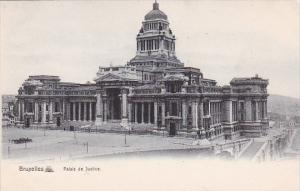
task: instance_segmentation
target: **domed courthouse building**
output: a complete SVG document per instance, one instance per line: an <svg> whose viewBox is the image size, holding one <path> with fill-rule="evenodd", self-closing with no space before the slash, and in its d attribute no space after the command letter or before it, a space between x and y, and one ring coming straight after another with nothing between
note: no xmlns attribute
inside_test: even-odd
<svg viewBox="0 0 300 191"><path fill-rule="evenodd" d="M99 67L94 83L81 84L66 82L61 82L59 76L38 75L30 76L20 87L17 98L18 102L18 120L17 125L23 127L34 127L68 129L72 126L76 128L107 129L130 129L134 131L161 132L162 130L167 131L170 136L195 136L201 139L234 139L241 136L250 137L262 136L268 127L267 108L267 89L268 81L257 76L246 78L233 78L228 86L218 86L215 80L205 78L199 68L187 67L176 57L175 35L170 28L167 15L159 9L159 4L155 2L151 11L145 17L136 39L137 48L136 55L124 66Z"/></svg>

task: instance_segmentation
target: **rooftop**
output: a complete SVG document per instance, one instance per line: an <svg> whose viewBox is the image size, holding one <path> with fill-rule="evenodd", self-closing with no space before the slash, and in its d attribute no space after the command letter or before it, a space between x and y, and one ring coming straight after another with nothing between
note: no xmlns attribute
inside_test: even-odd
<svg viewBox="0 0 300 191"><path fill-rule="evenodd" d="M160 19L167 20L167 15L165 13L160 10L159 9L159 5L155 0L155 3L153 3L153 10L152 10L148 13L145 15L145 20L151 20Z"/></svg>
<svg viewBox="0 0 300 191"><path fill-rule="evenodd" d="M30 78L28 79L39 80L53 80L60 81L60 80L59 76L45 75L32 75L28 77Z"/></svg>

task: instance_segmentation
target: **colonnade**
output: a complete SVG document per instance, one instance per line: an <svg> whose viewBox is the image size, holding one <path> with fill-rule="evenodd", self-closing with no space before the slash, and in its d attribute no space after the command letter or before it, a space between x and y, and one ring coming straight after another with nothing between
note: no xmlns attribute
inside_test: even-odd
<svg viewBox="0 0 300 191"><path fill-rule="evenodd" d="M247 99L246 98L245 103L246 121L256 121L263 120L267 118L267 100L255 99Z"/></svg>
<svg viewBox="0 0 300 191"><path fill-rule="evenodd" d="M157 124L158 120L158 106L157 102L133 102L128 104L128 110L129 122L136 123L140 123ZM162 116L162 121L164 121L164 116Z"/></svg>
<svg viewBox="0 0 300 191"><path fill-rule="evenodd" d="M95 102L70 102L68 107L67 118L68 120L77 121L91 121L95 120L96 116L95 115L96 111L95 113L96 106L95 108Z"/></svg>
<svg viewBox="0 0 300 191"><path fill-rule="evenodd" d="M31 108L25 107L25 101L23 100L19 100L18 103L18 121L20 122L24 122L26 113L30 114L31 112L33 115L33 122L36 123L40 123L38 122L45 123L47 122L47 113L48 115L48 121L50 124L53 120L53 103L54 102L46 100L44 101L26 102L33 104L30 106L34 108ZM47 109L47 102L48 104L48 112ZM27 110L32 110L30 111Z"/></svg>

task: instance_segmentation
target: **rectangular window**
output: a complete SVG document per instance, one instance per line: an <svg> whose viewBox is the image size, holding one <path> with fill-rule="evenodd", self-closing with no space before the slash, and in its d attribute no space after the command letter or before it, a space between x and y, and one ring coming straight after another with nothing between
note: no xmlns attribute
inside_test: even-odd
<svg viewBox="0 0 300 191"><path fill-rule="evenodd" d="M172 102L171 107L171 115L173 116L177 116L177 103L176 102Z"/></svg>

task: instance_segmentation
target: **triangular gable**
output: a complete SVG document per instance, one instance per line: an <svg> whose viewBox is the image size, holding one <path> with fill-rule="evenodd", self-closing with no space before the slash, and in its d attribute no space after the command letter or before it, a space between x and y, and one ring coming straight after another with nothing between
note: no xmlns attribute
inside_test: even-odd
<svg viewBox="0 0 300 191"><path fill-rule="evenodd" d="M183 75L168 75L164 77L163 80L164 81L188 81L188 77L187 77Z"/></svg>
<svg viewBox="0 0 300 191"><path fill-rule="evenodd" d="M98 78L98 79L95 80L97 81L120 81L125 80L125 79L121 77L114 74L108 73L110 74L107 74Z"/></svg>

